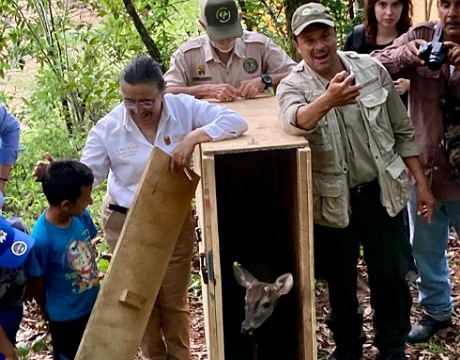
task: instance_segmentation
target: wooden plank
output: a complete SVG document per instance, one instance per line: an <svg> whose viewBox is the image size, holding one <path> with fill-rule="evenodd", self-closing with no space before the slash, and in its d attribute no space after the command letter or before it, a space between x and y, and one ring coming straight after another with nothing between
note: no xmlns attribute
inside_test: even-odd
<svg viewBox="0 0 460 360"><path fill-rule="evenodd" d="M214 156L202 154L202 171L203 211L205 215L202 220L203 232L205 243L207 264L209 271L208 304L213 317L209 325L210 336L213 342L207 346L211 350L208 355L210 360L225 360L224 343L224 329L222 309L222 279L220 265L220 252L218 223L216 178Z"/></svg>
<svg viewBox="0 0 460 360"><path fill-rule="evenodd" d="M205 336L209 359L217 359L218 349L214 344L217 344L216 332L216 312L214 299L215 297L214 281L210 281L206 284L203 278L203 274L200 272L201 280L203 309L205 328ZM197 188L195 196L196 200L196 210L198 217L198 227L200 225L202 241L198 243L200 256L204 255L205 266L208 266L206 259L207 254L212 253L211 249L206 244L209 234L207 235L203 228L205 219L203 192L203 180ZM202 177L202 167L201 148L199 144L195 149L193 161L193 169L198 175Z"/></svg>
<svg viewBox="0 0 460 360"><path fill-rule="evenodd" d="M190 208L195 189L200 177L191 171L192 181L183 172L173 173L169 171L170 157L156 147L153 151L140 182L133 205L129 212L107 274L90 318L76 357L77 360L97 360L133 359L136 355L168 265L182 227Z"/></svg>
<svg viewBox="0 0 460 360"><path fill-rule="evenodd" d="M299 302L302 306L303 326L300 330L300 343L304 360L317 360L316 347L316 329L314 281L313 228L312 178L311 169L311 152L309 148L299 148L297 151L297 192L298 224L297 228L299 241L297 255L300 274L299 280L301 288Z"/></svg>
<svg viewBox="0 0 460 360"><path fill-rule="evenodd" d="M241 114L249 126L249 130L242 136L238 138L223 142L211 142L202 144L202 150L203 154L207 154L212 153L216 154L266 150L280 148L294 148L306 146L307 142L305 137L289 135L284 132L278 117L279 108L277 100L275 96L265 96L254 99L241 99L224 105Z"/></svg>

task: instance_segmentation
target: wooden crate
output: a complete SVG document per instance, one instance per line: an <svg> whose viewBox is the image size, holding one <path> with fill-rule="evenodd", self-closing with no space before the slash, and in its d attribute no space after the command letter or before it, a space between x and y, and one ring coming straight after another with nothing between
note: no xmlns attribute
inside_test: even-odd
<svg viewBox="0 0 460 360"><path fill-rule="evenodd" d="M197 148L194 157L194 170L202 177L197 192L197 206L203 241L199 244L202 255L203 297L209 360L252 360L251 341L240 333L240 327L244 317L244 289L235 282L232 265L236 260L262 281L273 282L281 273L292 272L294 277L294 287L289 294L281 297L273 315L256 333L259 349L259 360L316 360L315 321L312 237L312 216L310 151L307 141L302 137L291 136L284 133L278 119L278 105L275 97L271 96L250 100L240 100L226 105L242 114L249 125L249 131L242 137L229 141L206 143Z"/></svg>

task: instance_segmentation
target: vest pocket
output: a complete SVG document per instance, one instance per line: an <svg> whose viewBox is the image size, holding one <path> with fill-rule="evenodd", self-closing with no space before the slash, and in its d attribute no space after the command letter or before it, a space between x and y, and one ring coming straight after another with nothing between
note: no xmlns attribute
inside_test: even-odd
<svg viewBox="0 0 460 360"><path fill-rule="evenodd" d="M342 228L348 226L348 211L349 203L348 186L345 180L335 176L329 176L322 174L314 173L312 181L313 189L313 218L315 223L325 226Z"/></svg>

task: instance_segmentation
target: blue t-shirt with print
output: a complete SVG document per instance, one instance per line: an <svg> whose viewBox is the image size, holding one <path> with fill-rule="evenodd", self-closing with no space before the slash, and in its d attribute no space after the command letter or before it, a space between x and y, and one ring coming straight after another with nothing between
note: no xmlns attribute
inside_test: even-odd
<svg viewBox="0 0 460 360"><path fill-rule="evenodd" d="M45 213L41 214L34 227L31 236L35 238L35 245L32 249L27 260L27 273L32 276L45 278L46 303L45 310L51 321L68 321L77 319L90 313L94 304L100 287L96 259L96 253L90 240L96 236L97 231L88 211L86 209L82 217L73 217L70 226L66 228L57 227L46 220Z"/></svg>

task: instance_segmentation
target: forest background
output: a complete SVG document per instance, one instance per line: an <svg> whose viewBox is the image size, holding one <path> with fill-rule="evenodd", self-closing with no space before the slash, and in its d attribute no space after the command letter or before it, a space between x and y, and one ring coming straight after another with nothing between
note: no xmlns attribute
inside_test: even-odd
<svg viewBox="0 0 460 360"><path fill-rule="evenodd" d="M47 204L39 183L35 182L32 175L34 165L47 151L57 158L79 159L89 129L121 100L119 89L119 76L125 65L137 54L150 55L158 61L164 70L168 68L170 56L184 41L204 33L197 21L199 17L198 0L0 0L0 100L21 122L21 152L6 189L5 216L21 216L30 229ZM298 61L290 32L290 19L294 10L300 5L310 1L292 0L236 0L244 14L243 22L246 29L266 34ZM27 306L17 348L21 359L50 359L49 341L35 306ZM460 359L459 334L458 329L441 334L428 344L410 348L411 359ZM193 359L207 359L204 337L200 279L196 263L190 282L190 293L193 321L192 339ZM361 23L363 0L321 0L335 17L340 47L353 25ZM317 285L317 335L319 359L323 359L334 350L330 334L323 321L327 313L327 289L320 281ZM365 313L365 330L369 335L372 331L372 312L365 275L365 264L360 263L361 287L360 296ZM449 254L452 267L452 282L456 292L459 288L459 239L453 234ZM102 183L93 193L94 203L89 207L97 226L101 229L99 212L105 187ZM98 263L102 277L109 264L110 257L106 243L99 237L97 244L99 256ZM421 11L422 1L431 10L435 4L431 0L413 0L417 16ZM375 352L370 342L366 346L366 355L374 356ZM460 318L460 314L455 312L454 323ZM420 309L415 309L414 316L420 316ZM457 295L454 303L459 304L460 300Z"/></svg>

